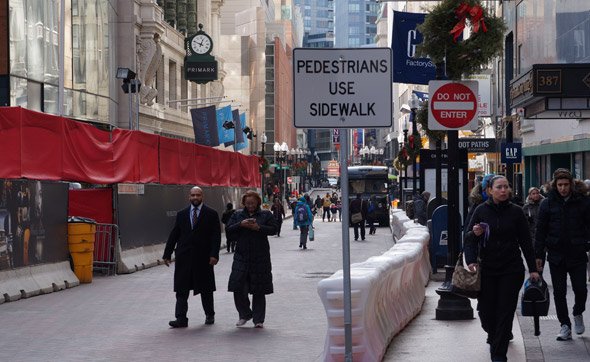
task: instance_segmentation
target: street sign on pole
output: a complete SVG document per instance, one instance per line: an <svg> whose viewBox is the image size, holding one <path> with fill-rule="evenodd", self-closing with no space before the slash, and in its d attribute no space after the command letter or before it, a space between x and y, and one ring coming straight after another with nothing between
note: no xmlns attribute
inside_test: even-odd
<svg viewBox="0 0 590 362"><path fill-rule="evenodd" d="M475 81L464 81L460 82L446 81L429 81L429 93L431 96L429 102L429 109L428 126L430 130L449 130L476 129L478 125L477 119L478 105L478 83Z"/></svg>
<svg viewBox="0 0 590 362"><path fill-rule="evenodd" d="M392 48L359 48L343 49L309 48L296 48L293 52L293 73L294 127L299 128L370 128L391 127L392 123Z"/></svg>

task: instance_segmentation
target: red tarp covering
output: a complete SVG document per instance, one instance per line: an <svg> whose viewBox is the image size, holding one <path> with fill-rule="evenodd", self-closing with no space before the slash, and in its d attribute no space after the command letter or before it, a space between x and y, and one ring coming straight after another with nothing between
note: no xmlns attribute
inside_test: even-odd
<svg viewBox="0 0 590 362"><path fill-rule="evenodd" d="M112 195L112 188L105 188L103 189L89 189L69 190L68 211L68 216L80 216L94 219L94 220L99 223L113 224Z"/></svg>
<svg viewBox="0 0 590 362"><path fill-rule="evenodd" d="M218 150L212 148L141 132L116 129L112 132L101 131L92 125L17 107L0 107L0 150L3 160L0 170L0 178L25 178L43 180L55 180L78 181L98 184L129 183L194 184L204 186L226 186L259 187L258 158L237 153Z"/></svg>

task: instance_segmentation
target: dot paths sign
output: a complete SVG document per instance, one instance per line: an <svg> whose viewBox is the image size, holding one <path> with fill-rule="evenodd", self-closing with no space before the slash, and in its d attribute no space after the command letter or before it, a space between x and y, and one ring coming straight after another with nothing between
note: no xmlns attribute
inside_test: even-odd
<svg viewBox="0 0 590 362"><path fill-rule="evenodd" d="M478 85L477 81L464 81L460 82L444 81L429 81L429 92L430 96L429 105L428 127L432 130L449 130L476 129L478 125L477 119L478 107Z"/></svg>
<svg viewBox="0 0 590 362"><path fill-rule="evenodd" d="M296 48L293 52L293 80L294 126L298 128L367 128L390 127L392 123L392 48L361 48L339 49L311 48Z"/></svg>

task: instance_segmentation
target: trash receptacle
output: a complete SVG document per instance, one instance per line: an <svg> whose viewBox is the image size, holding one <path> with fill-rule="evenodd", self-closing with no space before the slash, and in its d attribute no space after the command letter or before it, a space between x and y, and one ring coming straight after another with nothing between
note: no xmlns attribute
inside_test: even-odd
<svg viewBox="0 0 590 362"><path fill-rule="evenodd" d="M81 283L91 283L93 275L93 257L96 229L96 221L92 219L80 217L68 217L68 244L70 253L72 257L74 268L74 272Z"/></svg>

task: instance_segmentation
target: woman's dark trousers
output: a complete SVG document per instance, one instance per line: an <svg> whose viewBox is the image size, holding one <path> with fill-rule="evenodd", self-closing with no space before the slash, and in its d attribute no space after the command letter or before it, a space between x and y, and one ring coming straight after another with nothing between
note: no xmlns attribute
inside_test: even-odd
<svg viewBox="0 0 590 362"><path fill-rule="evenodd" d="M264 323L266 306L265 294L252 294L252 310L250 307L250 301L247 290L243 289L242 291L238 292L234 292L234 300L236 308L239 314L240 319L248 319L253 318L254 324L259 323Z"/></svg>
<svg viewBox="0 0 590 362"><path fill-rule="evenodd" d="M513 321L518 301L519 292L524 281L524 273L522 272L500 275L487 275L482 270L481 290L478 300L478 307L480 319L483 328L488 334L488 340L490 344L490 352L492 360L507 361L506 356L511 333Z"/></svg>

